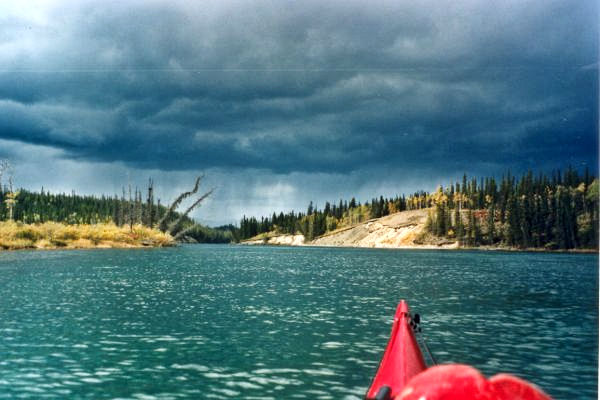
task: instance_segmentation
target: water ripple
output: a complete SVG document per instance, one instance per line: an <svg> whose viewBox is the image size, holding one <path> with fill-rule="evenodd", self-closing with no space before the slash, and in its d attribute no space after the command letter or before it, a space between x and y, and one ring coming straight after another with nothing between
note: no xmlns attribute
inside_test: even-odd
<svg viewBox="0 0 600 400"><path fill-rule="evenodd" d="M598 276L597 255L369 250L365 249L259 248L228 246L186 246L172 249L0 253L0 355L0 398L191 399L361 399L376 369L388 336L397 300L407 298L414 310L422 314L424 335L439 361L471 363L488 375L510 371L537 384L557 398L597 398L598 315L597 294Z"/></svg>

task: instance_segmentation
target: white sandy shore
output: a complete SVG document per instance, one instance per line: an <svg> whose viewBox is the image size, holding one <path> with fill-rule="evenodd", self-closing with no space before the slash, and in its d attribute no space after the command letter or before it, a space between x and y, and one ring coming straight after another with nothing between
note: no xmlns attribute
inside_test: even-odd
<svg viewBox="0 0 600 400"><path fill-rule="evenodd" d="M306 242L303 235L283 235L262 239L246 241L242 244L255 245L277 245L300 246L305 245L331 247L353 247L423 249L458 248L458 242L419 243L415 242L421 235L424 229L427 216L427 210L411 210L397 213L384 217L367 221L354 226L342 228L328 233L310 242Z"/></svg>

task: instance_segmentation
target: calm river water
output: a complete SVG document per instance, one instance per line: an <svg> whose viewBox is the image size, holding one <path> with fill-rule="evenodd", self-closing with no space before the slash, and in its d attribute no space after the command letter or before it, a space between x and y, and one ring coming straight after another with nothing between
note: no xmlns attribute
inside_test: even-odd
<svg viewBox="0 0 600 400"><path fill-rule="evenodd" d="M389 334L397 300L406 298L413 311L422 314L424 335L438 362L471 363L489 376L506 370L534 382L557 399L597 398L598 326L598 255L585 255L442 251L398 251L390 250L189 245L174 249L0 252L0 398L178 399L182 398L293 399L361 399L374 374Z"/></svg>

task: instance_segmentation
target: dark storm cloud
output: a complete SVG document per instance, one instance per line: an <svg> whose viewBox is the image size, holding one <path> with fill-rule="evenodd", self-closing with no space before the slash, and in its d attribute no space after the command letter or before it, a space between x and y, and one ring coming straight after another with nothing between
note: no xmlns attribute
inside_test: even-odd
<svg viewBox="0 0 600 400"><path fill-rule="evenodd" d="M208 168L260 168L277 173L302 172L338 172L381 167L413 168L428 162L441 168L470 169L489 163L509 167L549 167L596 162L597 134L597 66L585 67L597 62L597 6L595 1L558 1L478 2L421 2L412 6L402 2L203 2L199 4L130 1L125 3L59 2L33 9L4 9L0 39L0 138L63 149L63 156L79 160L120 161L133 167L184 170Z"/></svg>

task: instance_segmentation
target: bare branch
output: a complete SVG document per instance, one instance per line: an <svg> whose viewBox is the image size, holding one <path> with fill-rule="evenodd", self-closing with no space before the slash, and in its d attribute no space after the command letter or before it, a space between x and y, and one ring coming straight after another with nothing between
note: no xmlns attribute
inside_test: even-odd
<svg viewBox="0 0 600 400"><path fill-rule="evenodd" d="M8 175L9 186L8 191L11 192L13 191L12 184L12 179L13 169L11 164L9 160L7 159L4 159L0 160L0 193L2 193L4 189L4 188L2 184L2 178L6 175Z"/></svg>
<svg viewBox="0 0 600 400"><path fill-rule="evenodd" d="M198 191L199 186L200 182L204 177L204 175L200 175L196 180L195 185L192 191L185 192L178 196L173 203L172 203L158 223L158 228L164 232L168 229L167 225L167 221L170 216L181 203L185 199Z"/></svg>
<svg viewBox="0 0 600 400"><path fill-rule="evenodd" d="M197 225L198 224L195 224L179 232L174 236L174 240L177 241L189 232L193 230Z"/></svg>
<svg viewBox="0 0 600 400"><path fill-rule="evenodd" d="M213 193L214 188L204 194L199 198L189 207L186 210L177 220L168 227L168 231L170 234L174 234L179 226L192 210L197 207L200 203Z"/></svg>

